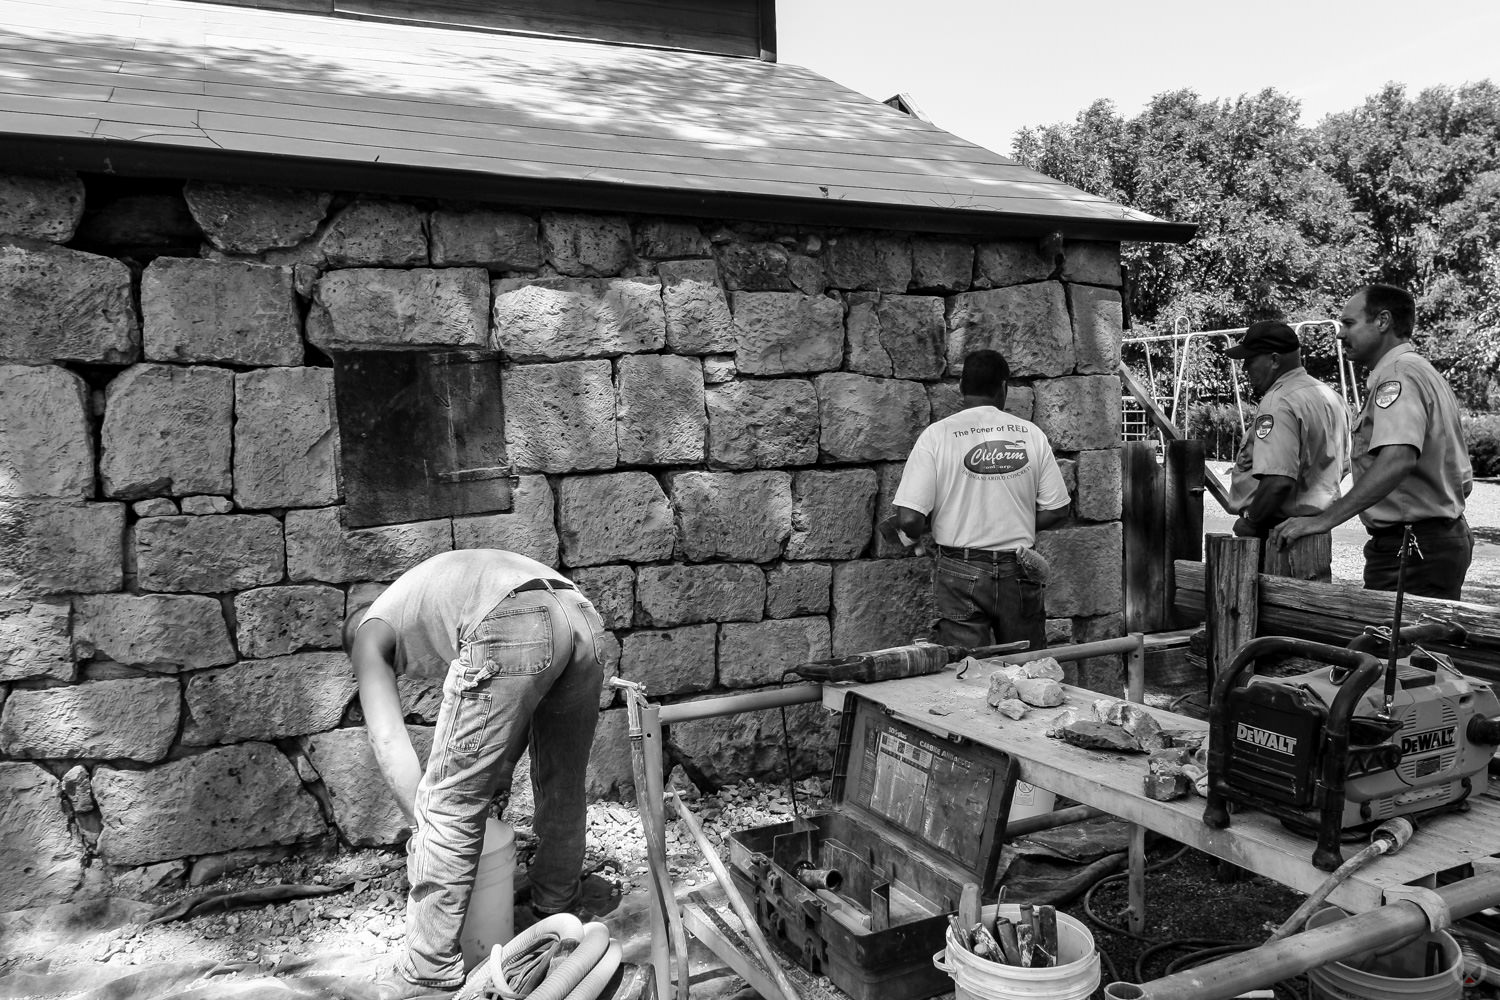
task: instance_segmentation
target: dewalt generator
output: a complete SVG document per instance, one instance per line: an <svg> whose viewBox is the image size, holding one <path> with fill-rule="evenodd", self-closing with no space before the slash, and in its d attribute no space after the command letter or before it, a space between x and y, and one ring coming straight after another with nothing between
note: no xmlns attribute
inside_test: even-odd
<svg viewBox="0 0 1500 1000"><path fill-rule="evenodd" d="M1240 649L1230 666L1216 678L1210 705L1208 791L1204 822L1218 829L1230 825L1229 802L1254 807L1279 818L1293 830L1317 836L1312 862L1320 870L1334 871L1342 861L1339 843L1388 818L1467 808L1467 798L1486 789L1489 763L1500 740L1500 701L1489 684L1466 677L1445 654L1424 649L1420 643L1461 644L1467 636L1460 626L1444 622L1422 622L1403 628L1369 628L1345 647L1276 636L1253 639ZM1258 660L1284 655L1300 656L1324 665L1298 676L1240 678ZM1398 589L1395 616L1400 623L1402 599Z"/></svg>

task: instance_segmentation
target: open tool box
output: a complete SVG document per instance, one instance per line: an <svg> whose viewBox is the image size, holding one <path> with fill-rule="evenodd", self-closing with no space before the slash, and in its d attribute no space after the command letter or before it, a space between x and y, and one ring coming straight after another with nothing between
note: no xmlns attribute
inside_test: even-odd
<svg viewBox="0 0 1500 1000"><path fill-rule="evenodd" d="M745 898L753 899L757 920L766 937L810 972L825 976L856 1000L893 1000L924 997L952 990L952 979L933 967L932 954L943 948L949 915L956 912L964 883L977 882L986 898L990 898L1019 766L1001 751L936 735L891 717L877 704L851 691L845 698L832 790L834 810L785 823L735 832L730 839L730 872Z"/></svg>

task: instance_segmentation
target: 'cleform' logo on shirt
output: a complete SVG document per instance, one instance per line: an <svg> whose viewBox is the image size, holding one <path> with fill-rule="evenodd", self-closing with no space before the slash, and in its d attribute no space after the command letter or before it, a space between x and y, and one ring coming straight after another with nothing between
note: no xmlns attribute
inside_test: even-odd
<svg viewBox="0 0 1500 1000"><path fill-rule="evenodd" d="M1374 399L1376 406L1382 409L1390 407L1399 397L1402 391L1402 382L1395 380L1380 383L1375 390Z"/></svg>
<svg viewBox="0 0 1500 1000"><path fill-rule="evenodd" d="M1255 435L1258 440L1264 440L1271 432L1274 426L1274 417L1268 413L1257 417L1254 423L1254 429Z"/></svg>
<svg viewBox="0 0 1500 1000"><path fill-rule="evenodd" d="M1029 463L1024 440L1011 441L998 439L985 441L973 447L965 455L963 461L964 467L971 472L980 475L995 475L1013 472L1023 468Z"/></svg>

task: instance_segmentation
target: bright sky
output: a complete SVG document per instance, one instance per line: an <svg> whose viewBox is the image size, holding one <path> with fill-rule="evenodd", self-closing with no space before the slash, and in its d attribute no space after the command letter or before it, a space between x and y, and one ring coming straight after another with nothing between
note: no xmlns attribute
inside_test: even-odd
<svg viewBox="0 0 1500 1000"><path fill-rule="evenodd" d="M937 126L1005 155L1016 130L1070 120L1097 98L1111 97L1120 113L1133 117L1156 93L1187 87L1204 97L1230 98L1272 87L1301 100L1305 124L1353 107L1391 80L1406 83L1409 95L1436 84L1455 86L1488 78L1500 83L1500 3L1493 0L1366 0L1259 0L1249 4L1216 0L1069 0L1065 3L1006 0L781 0L777 9L778 61L804 66L879 101L904 91Z"/></svg>

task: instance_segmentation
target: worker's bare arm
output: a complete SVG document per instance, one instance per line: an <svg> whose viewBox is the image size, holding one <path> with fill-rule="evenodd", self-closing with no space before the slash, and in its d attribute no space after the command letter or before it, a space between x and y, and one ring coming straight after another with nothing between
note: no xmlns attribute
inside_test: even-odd
<svg viewBox="0 0 1500 1000"><path fill-rule="evenodd" d="M408 821L415 823L414 805L416 788L421 775L421 766L406 729L397 686L394 664L396 634L385 621L375 620L363 623L356 634L350 656L358 685L360 702L376 763Z"/></svg>
<svg viewBox="0 0 1500 1000"><path fill-rule="evenodd" d="M914 544L928 531L929 521L927 516L909 508L897 505L894 509L897 521L897 526Z"/></svg>
<svg viewBox="0 0 1500 1000"><path fill-rule="evenodd" d="M1271 544L1283 547L1298 538L1328 531L1365 510L1387 495L1408 475L1415 469L1419 456L1418 448L1408 445L1389 445L1379 449L1372 465L1357 482L1348 494L1336 501L1324 512L1316 516L1291 518L1272 529L1269 538Z"/></svg>
<svg viewBox="0 0 1500 1000"><path fill-rule="evenodd" d="M1037 530L1042 530L1052 527L1066 519L1071 505L1065 505L1058 508L1047 510L1037 508L1035 516L1035 525Z"/></svg>
<svg viewBox="0 0 1500 1000"><path fill-rule="evenodd" d="M1265 475L1260 477L1250 502L1234 525L1234 534L1245 537L1256 537L1264 528L1277 520L1285 502L1295 489L1295 480L1289 476Z"/></svg>

